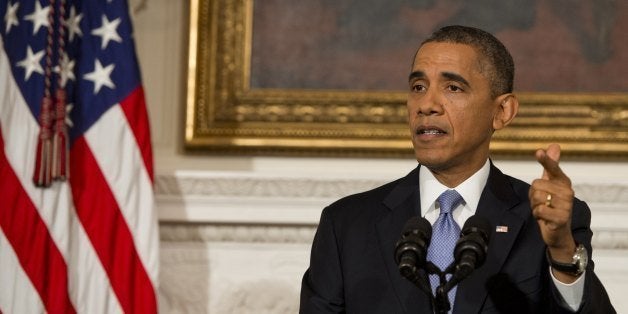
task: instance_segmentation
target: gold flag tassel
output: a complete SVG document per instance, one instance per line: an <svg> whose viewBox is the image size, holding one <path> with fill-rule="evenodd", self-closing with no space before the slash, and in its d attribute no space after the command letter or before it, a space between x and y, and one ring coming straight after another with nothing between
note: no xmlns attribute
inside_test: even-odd
<svg viewBox="0 0 628 314"><path fill-rule="evenodd" d="M41 125L38 139L34 175L34 185L41 187L45 187L50 186L52 178L51 168L52 164L51 127L52 100L49 95L43 97L40 118Z"/></svg>
<svg viewBox="0 0 628 314"><path fill-rule="evenodd" d="M56 92L55 130L53 135L52 170L52 178L55 180L64 180L67 178L68 166L68 144L67 139L68 135L65 123L65 112L66 100L65 89L59 88Z"/></svg>

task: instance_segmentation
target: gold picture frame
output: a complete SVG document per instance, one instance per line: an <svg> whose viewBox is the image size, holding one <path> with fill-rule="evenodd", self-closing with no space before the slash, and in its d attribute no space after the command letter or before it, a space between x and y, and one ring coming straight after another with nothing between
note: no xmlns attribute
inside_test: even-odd
<svg viewBox="0 0 628 314"><path fill-rule="evenodd" d="M410 133L406 124L405 93L382 91L357 92L340 90L264 89L250 87L250 70L253 24L253 0L191 0L185 136L185 150L192 152L257 155L405 157L412 156ZM579 157L628 157L628 93L583 94L575 93L518 93L521 103L520 112L511 126L496 133L491 148L493 155L509 156L527 154L552 142L560 143L565 155Z"/></svg>

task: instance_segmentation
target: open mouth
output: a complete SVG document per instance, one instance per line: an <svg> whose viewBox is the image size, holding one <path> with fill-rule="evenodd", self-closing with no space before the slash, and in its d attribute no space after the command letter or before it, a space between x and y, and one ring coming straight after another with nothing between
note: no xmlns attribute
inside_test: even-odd
<svg viewBox="0 0 628 314"><path fill-rule="evenodd" d="M416 132L417 135L438 135L445 134L447 133L443 130L438 128L432 127L424 127L426 128L420 127L422 128L418 128Z"/></svg>

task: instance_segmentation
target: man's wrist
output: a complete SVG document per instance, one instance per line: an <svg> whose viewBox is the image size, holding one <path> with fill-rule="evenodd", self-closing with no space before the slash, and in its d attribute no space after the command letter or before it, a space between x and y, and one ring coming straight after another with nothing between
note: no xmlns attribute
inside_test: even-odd
<svg viewBox="0 0 628 314"><path fill-rule="evenodd" d="M585 247L580 244L572 251L569 261L565 261L564 256L560 259L555 258L549 246L546 252L548 262L550 265L555 276L561 281L567 283L572 282L584 272L588 263L588 253Z"/></svg>
<svg viewBox="0 0 628 314"><path fill-rule="evenodd" d="M573 256L578 246L575 241L571 241L570 244L559 248L547 246L547 251L553 261L564 263L571 263L573 259Z"/></svg>

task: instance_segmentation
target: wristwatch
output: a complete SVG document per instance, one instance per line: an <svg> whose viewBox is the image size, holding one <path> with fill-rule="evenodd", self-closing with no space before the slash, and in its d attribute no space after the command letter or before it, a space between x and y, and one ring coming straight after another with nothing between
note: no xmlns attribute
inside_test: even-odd
<svg viewBox="0 0 628 314"><path fill-rule="evenodd" d="M546 254L548 261L553 269L563 272L567 273L576 277L581 275L584 271L588 263L588 253L586 248L582 244L578 244L571 263L564 263L558 262L553 260L550 254L549 249L546 249Z"/></svg>

